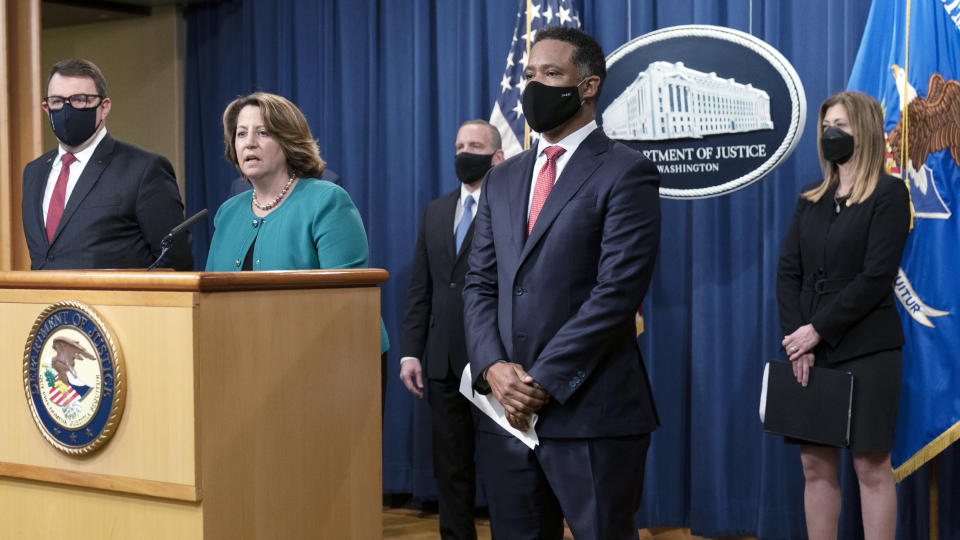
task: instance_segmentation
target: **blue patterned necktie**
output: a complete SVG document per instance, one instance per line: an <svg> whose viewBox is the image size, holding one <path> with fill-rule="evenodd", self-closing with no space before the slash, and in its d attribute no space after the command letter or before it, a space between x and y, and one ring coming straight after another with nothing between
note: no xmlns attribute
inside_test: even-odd
<svg viewBox="0 0 960 540"><path fill-rule="evenodd" d="M462 245L471 224L473 216L472 209L475 201L473 196L468 196L464 202L463 214L456 228L455 232L456 252L459 254Z"/></svg>

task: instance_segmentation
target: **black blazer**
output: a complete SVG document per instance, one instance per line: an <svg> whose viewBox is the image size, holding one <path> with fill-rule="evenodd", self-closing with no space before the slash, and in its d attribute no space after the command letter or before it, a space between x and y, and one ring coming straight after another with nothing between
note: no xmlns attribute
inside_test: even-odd
<svg viewBox="0 0 960 540"><path fill-rule="evenodd" d="M408 290L407 306L402 328L400 356L418 357L425 365L425 372L430 379L443 379L451 369L458 378L467 362L464 333L462 292L474 227L470 226L460 251L456 253L454 231L454 219L460 193L459 188L429 203L424 213L415 250L411 280Z"/></svg>
<svg viewBox="0 0 960 540"><path fill-rule="evenodd" d="M57 150L52 150L26 165L23 172L22 216L24 232L33 269L146 268L160 255L162 238L175 226L184 220L184 209L172 167L166 158L115 140L108 133L94 151L68 200L52 243L47 240L42 208L44 191ZM189 234L178 236L160 266L192 271L193 263Z"/></svg>
<svg viewBox="0 0 960 540"><path fill-rule="evenodd" d="M821 336L822 342L814 351L816 356L832 364L865 354L903 346L904 340L900 319L894 301L893 286L910 226L909 194L902 180L881 174L876 190L862 203L843 207L839 215L835 212L834 190L828 191L817 204L800 197L781 251L778 265L777 294L782 329L786 336L810 322Z"/></svg>

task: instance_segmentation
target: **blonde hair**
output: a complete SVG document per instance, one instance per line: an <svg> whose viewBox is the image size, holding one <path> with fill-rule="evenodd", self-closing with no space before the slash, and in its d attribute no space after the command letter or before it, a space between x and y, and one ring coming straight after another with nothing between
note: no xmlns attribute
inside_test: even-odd
<svg viewBox="0 0 960 540"><path fill-rule="evenodd" d="M259 108L267 133L279 143L286 157L288 173L297 177L305 177L320 178L325 168L325 164L319 154L317 142L312 136L307 122L303 114L293 103L279 95L261 92L257 92L246 96L235 99L226 108L223 114L223 122L226 160L240 169L235 146L236 128L240 111L247 106L255 106Z"/></svg>
<svg viewBox="0 0 960 540"><path fill-rule="evenodd" d="M853 186L849 194L848 204L861 203L871 195L877 186L880 174L884 173L884 165L886 149L883 111L878 101L871 96L858 91L844 91L833 95L823 102L819 111L817 127L817 149L824 180L816 187L802 193L802 197L812 202L818 202L825 193L839 185L839 172L838 165L825 159L822 152L821 141L824 129L823 122L827 110L834 105L840 104L845 108L853 133L855 145L851 160L855 166L856 173Z"/></svg>

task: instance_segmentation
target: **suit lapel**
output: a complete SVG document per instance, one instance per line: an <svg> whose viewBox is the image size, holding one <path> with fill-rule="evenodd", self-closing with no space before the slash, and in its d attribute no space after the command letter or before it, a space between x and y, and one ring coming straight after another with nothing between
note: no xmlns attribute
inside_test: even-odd
<svg viewBox="0 0 960 540"><path fill-rule="evenodd" d="M47 241L45 226L43 215L43 200L46 184L52 168L53 161L56 157L58 152L56 149L42 156L41 166L38 172L31 177L27 179L24 196L27 203L26 207L30 210L31 216L24 216L24 225L35 229L35 234Z"/></svg>
<svg viewBox="0 0 960 540"><path fill-rule="evenodd" d="M509 222L512 228L511 234L518 253L522 251L525 242L529 193L532 176L537 154L537 149L531 149L521 156L517 164L521 172L521 176L510 181L508 185L509 195L508 199L510 207L509 212L510 217Z"/></svg>
<svg viewBox="0 0 960 540"><path fill-rule="evenodd" d="M545 233L563 208L572 197L601 164L600 160L595 156L605 150L606 146L602 131L598 128L591 133L577 149L561 173L542 208L532 231L524 246L520 259L521 263Z"/></svg>
<svg viewBox="0 0 960 540"><path fill-rule="evenodd" d="M115 141L108 133L97 147L82 172L68 200L54 237L55 241L89 192L94 187L109 164L112 157Z"/></svg>
<svg viewBox="0 0 960 540"><path fill-rule="evenodd" d="M455 262L458 257L456 250L455 237L455 216L460 193L459 189L447 195L447 199L444 205L444 211L441 223L441 229L438 233L443 240L444 253L448 256L448 260ZM451 263L450 267L454 266Z"/></svg>

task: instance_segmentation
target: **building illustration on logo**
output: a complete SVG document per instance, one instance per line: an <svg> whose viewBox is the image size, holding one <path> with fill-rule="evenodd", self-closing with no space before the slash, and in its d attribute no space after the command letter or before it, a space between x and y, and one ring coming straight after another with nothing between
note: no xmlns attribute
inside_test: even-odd
<svg viewBox="0 0 960 540"><path fill-rule="evenodd" d="M603 112L603 129L610 138L621 140L666 140L684 138L700 139L705 136L774 129L770 111L770 99L768 93L749 84L739 83L732 79L724 79L713 73L705 73L688 68L681 62L656 61L649 64Z"/></svg>

